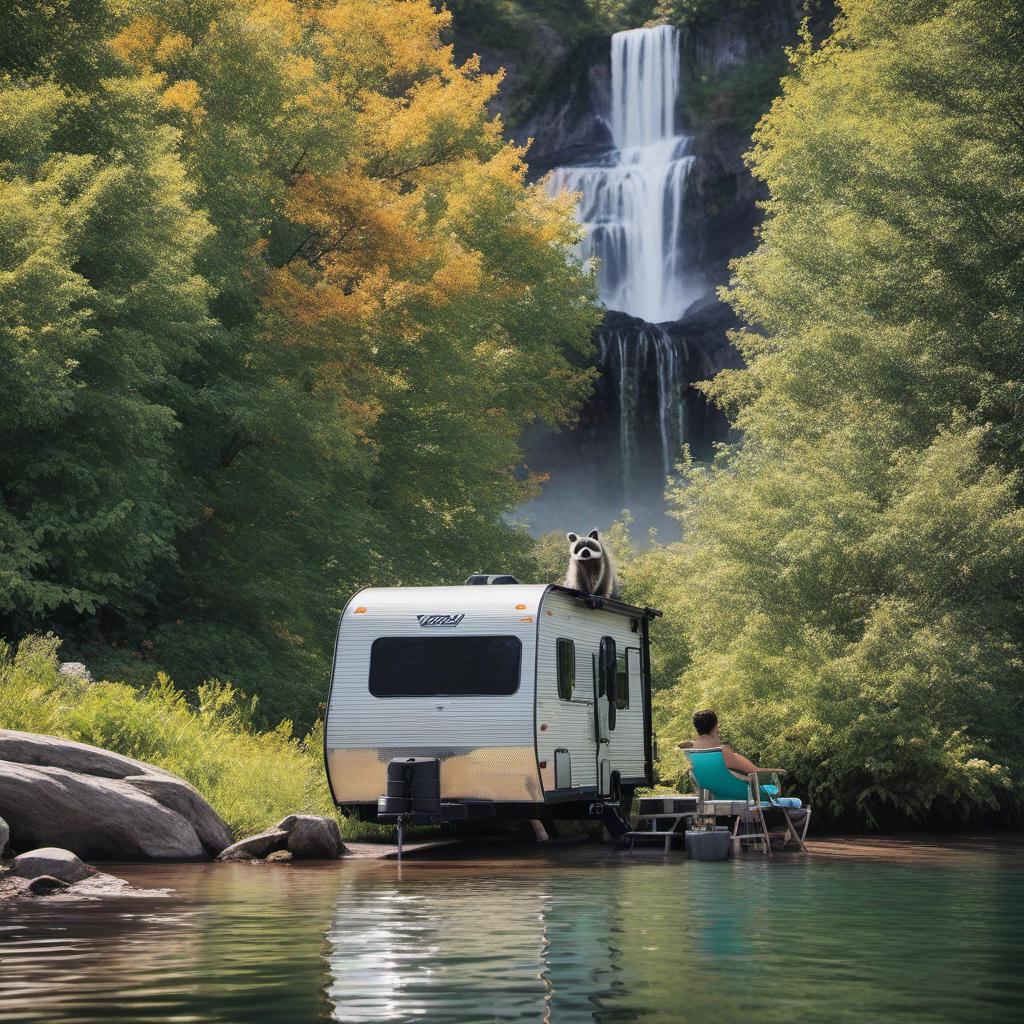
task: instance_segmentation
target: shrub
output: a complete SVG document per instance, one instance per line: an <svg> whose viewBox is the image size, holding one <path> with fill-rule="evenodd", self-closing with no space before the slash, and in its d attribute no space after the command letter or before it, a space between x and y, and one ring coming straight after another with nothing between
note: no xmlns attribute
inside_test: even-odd
<svg viewBox="0 0 1024 1024"><path fill-rule="evenodd" d="M148 687L138 689L120 682L89 683L59 674L57 638L34 636L23 639L14 653L8 644L0 643L0 727L55 735L91 744L152 763L181 775L197 788L238 836L265 828L291 812L331 815L334 811L324 773L322 724L318 722L302 740L296 737L288 720L269 731L257 731L252 722L257 703L227 683L212 681L200 686L192 702L163 673ZM349 838L366 829L343 821L343 831Z"/></svg>

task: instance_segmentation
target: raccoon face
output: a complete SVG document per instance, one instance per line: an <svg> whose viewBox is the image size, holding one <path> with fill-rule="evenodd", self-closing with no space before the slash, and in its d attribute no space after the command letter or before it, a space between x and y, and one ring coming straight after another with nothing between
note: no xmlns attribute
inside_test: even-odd
<svg viewBox="0 0 1024 1024"><path fill-rule="evenodd" d="M570 555L572 559L582 561L600 560L603 556L603 549L599 539L598 531L594 529L587 536L582 538L574 533L567 533L570 549Z"/></svg>

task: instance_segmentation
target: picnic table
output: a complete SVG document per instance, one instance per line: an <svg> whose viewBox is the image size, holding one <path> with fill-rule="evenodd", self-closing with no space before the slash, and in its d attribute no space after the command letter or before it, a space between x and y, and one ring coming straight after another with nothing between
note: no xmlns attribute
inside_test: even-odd
<svg viewBox="0 0 1024 1024"><path fill-rule="evenodd" d="M686 830L692 826L697 816L697 797L691 794L661 794L653 796L640 797L636 829L626 834L624 838L630 840L630 850L634 848L636 841L661 840L664 844L664 851L668 853L674 840L685 837Z"/></svg>

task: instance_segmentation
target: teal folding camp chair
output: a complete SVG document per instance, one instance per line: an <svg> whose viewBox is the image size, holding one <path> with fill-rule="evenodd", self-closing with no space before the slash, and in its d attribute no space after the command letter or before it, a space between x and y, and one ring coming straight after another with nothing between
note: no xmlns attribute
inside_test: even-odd
<svg viewBox="0 0 1024 1024"><path fill-rule="evenodd" d="M699 749L684 749L698 797L698 814L705 817L734 819L732 833L735 841L761 843L767 856L772 856L771 838L781 837L788 842L791 838L803 853L808 853L804 842L810 818L810 808L803 808L799 798L780 797L779 775L785 773L779 769L759 769L744 778L727 769L722 747ZM766 811L779 810L786 828L770 830L766 818ZM802 829L798 834L789 813L798 809L805 811ZM741 824L754 827L755 831L740 832ZM760 782L765 775L771 778L771 782Z"/></svg>

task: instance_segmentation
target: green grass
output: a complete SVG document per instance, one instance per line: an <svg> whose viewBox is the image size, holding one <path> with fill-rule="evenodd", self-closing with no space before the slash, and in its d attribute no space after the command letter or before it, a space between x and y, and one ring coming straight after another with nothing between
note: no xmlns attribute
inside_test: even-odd
<svg viewBox="0 0 1024 1024"><path fill-rule="evenodd" d="M0 727L64 737L102 747L171 770L193 784L213 806L238 838L264 828L291 813L335 814L324 771L321 722L302 738L296 737L289 721L268 732L254 727L255 702L228 684L211 681L198 688L191 700L161 673L150 686L138 688L119 682L86 682L59 674L56 638L35 636L22 640L16 651L0 642ZM352 839L387 836L389 830L341 818L343 836Z"/></svg>

